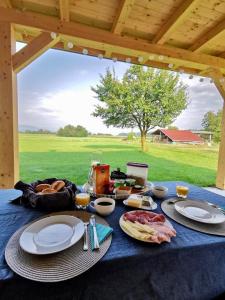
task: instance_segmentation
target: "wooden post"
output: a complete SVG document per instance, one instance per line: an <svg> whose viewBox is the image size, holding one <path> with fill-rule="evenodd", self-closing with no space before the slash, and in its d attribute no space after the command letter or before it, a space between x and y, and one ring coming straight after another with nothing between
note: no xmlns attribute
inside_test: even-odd
<svg viewBox="0 0 225 300"><path fill-rule="evenodd" d="M13 29L11 23L0 23L0 188L12 188L14 184L18 179L18 123L17 100L17 89L16 76L13 70L12 59L12 54L15 53L16 42L15 42Z"/></svg>
<svg viewBox="0 0 225 300"><path fill-rule="evenodd" d="M216 182L216 186L221 189L225 189L225 100L224 98L223 109L222 119L221 130L221 140L219 149L218 164L217 175Z"/></svg>

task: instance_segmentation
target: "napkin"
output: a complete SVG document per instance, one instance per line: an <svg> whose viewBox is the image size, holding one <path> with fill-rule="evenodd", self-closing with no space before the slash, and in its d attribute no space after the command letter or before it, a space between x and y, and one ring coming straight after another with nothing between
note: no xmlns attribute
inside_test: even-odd
<svg viewBox="0 0 225 300"><path fill-rule="evenodd" d="M99 245L103 243L106 238L113 232L113 229L111 227L107 226L97 223L96 224L97 235L98 237ZM90 223L89 229L90 235L91 246L92 252L94 249L94 240L93 227Z"/></svg>

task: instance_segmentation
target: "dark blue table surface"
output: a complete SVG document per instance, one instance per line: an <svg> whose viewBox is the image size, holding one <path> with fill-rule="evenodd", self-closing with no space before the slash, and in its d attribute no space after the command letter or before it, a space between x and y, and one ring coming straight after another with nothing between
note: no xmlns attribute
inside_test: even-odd
<svg viewBox="0 0 225 300"><path fill-rule="evenodd" d="M187 228L171 220L173 225L177 232L177 236L169 243L164 243L160 245L146 243L135 240L123 233L118 224L119 218L125 212L133 209L124 206L121 201L117 201L115 212L106 218L110 226L114 229L112 243L107 253L93 268L79 276L68 281L55 284L38 283L24 279L13 273L7 265L4 258L4 249L11 235L20 227L44 214L44 213L16 205L10 204L7 198L0 197L0 278L1 288L0 299L7 299L58 299L119 299L159 299L211 299L221 295L225 292L225 237L205 234ZM181 182L160 182L160 185L168 186L169 190L168 198L176 195L176 184L184 184L190 187L189 198L193 198L212 202L225 207L225 198L198 187ZM162 213L159 200L156 200L158 207L155 212Z"/></svg>

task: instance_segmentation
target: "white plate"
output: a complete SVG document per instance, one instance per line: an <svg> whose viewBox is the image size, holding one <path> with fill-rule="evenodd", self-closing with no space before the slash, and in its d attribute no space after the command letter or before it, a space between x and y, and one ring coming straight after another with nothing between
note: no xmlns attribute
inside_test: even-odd
<svg viewBox="0 0 225 300"><path fill-rule="evenodd" d="M151 206L141 206L140 209L149 210L155 210L157 207L157 203L153 201L154 200L150 197L148 195L148 198L150 198L151 204ZM128 200L130 197L131 199L134 195L131 196L127 199L123 201L124 205L131 207L134 207L132 206L128 205ZM141 201L143 197L144 196L139 195L135 195L137 197L134 197L135 200L137 200Z"/></svg>
<svg viewBox="0 0 225 300"><path fill-rule="evenodd" d="M70 247L80 240L84 233L84 226L83 222L79 219L73 216L65 215L57 215L44 218L33 223L24 230L20 237L19 243L22 249L27 252L33 254L39 254L39 255L55 253L66 249Z"/></svg>
<svg viewBox="0 0 225 300"><path fill-rule="evenodd" d="M154 241L141 239L136 237L137 236L133 235L122 226L123 216L124 214L120 217L119 224L122 230L123 231L129 236L137 240L138 240L149 243L155 243ZM166 219L165 220L164 224L173 229L174 229L171 223Z"/></svg>
<svg viewBox="0 0 225 300"><path fill-rule="evenodd" d="M185 201L180 201L175 203L175 208L177 212L190 219L200 222L210 224L217 224L221 223L225 221L225 215L217 209L209 205L205 202L190 200L183 200Z"/></svg>

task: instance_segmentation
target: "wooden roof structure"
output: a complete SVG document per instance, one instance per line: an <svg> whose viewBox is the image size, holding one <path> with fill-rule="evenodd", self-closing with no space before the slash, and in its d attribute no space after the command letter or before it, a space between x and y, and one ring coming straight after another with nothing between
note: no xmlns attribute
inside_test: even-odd
<svg viewBox="0 0 225 300"><path fill-rule="evenodd" d="M1 141L8 137L9 141L0 147L0 159L5 161L0 167L0 187L11 187L18 177L17 122L16 74L49 48L53 48L107 58L141 64L154 67L208 77L212 78L221 95L225 99L225 0L71 0L0 0L0 137ZM225 107L222 128L223 135L220 147L217 180L217 186L225 189L225 128ZM28 43L21 51L15 52L15 40Z"/></svg>

